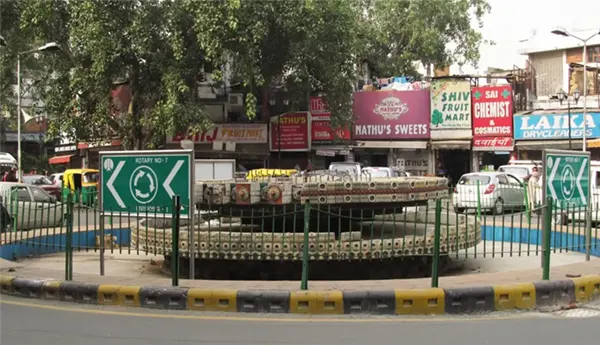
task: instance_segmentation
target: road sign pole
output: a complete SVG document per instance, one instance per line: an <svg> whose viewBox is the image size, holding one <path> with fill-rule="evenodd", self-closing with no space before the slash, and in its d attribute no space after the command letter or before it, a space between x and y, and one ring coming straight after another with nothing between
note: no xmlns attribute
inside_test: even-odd
<svg viewBox="0 0 600 345"><path fill-rule="evenodd" d="M196 216L195 193L195 151L192 147L191 156L191 165L190 184L191 192L189 210L191 219L190 220L190 232L188 237L189 241L188 245L190 253L189 254L189 279L194 280L195 278L195 250L194 252L195 244L195 224ZM200 221L198 219L198 224Z"/></svg>
<svg viewBox="0 0 600 345"><path fill-rule="evenodd" d="M98 202L100 210L99 220L101 241L100 242L100 259L99 257L100 265L100 275L103 276L105 275L105 239L104 241L105 233L105 227L102 197L103 175L104 174L100 174L99 178L98 193ZM99 162L102 162L102 157L103 155L101 151L99 154Z"/></svg>

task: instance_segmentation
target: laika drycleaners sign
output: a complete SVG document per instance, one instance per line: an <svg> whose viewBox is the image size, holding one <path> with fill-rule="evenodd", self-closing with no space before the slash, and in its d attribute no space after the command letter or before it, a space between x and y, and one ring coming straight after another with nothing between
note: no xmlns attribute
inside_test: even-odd
<svg viewBox="0 0 600 345"><path fill-rule="evenodd" d="M583 138L584 120L583 113L577 113L571 113L570 117L567 113L551 114L541 114L519 115L514 115L514 140L533 140L556 139ZM600 113L595 112L586 114L586 138L600 138L600 128L597 127L600 123ZM569 134L569 127L570 129L570 137Z"/></svg>
<svg viewBox="0 0 600 345"><path fill-rule="evenodd" d="M446 79L439 79L431 81L431 130L454 129L471 129L471 98L470 83L468 80Z"/></svg>
<svg viewBox="0 0 600 345"><path fill-rule="evenodd" d="M417 91L363 91L354 93L353 111L355 118L355 124L353 130L352 137L359 140L370 139L380 140L399 139L429 139L430 135L429 128L429 109L428 105L429 96L427 91L419 90Z"/></svg>

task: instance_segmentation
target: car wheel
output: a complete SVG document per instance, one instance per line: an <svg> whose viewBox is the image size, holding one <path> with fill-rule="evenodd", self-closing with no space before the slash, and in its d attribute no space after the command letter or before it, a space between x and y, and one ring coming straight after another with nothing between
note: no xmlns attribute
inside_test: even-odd
<svg viewBox="0 0 600 345"><path fill-rule="evenodd" d="M454 212L457 213L463 213L465 212L465 208L457 207L455 205L454 210Z"/></svg>
<svg viewBox="0 0 600 345"><path fill-rule="evenodd" d="M494 204L493 213L495 215L502 215L504 212L504 207L503 200L500 198L498 198Z"/></svg>

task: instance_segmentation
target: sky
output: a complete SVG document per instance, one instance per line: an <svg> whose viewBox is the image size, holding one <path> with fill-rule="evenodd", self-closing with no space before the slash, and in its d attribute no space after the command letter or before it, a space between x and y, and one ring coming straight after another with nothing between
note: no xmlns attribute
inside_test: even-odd
<svg viewBox="0 0 600 345"><path fill-rule="evenodd" d="M463 69L464 74L482 72L489 67L512 69L513 64L523 68L526 58L517 52L523 45L520 40L531 38L535 32L539 35L547 35L555 27L563 27L572 32L581 30L600 29L600 0L488 0L492 8L490 13L484 17L484 26L480 31L485 39L497 42L494 46L481 45L481 56L478 69L466 65ZM458 68L453 68L451 73L458 74Z"/></svg>

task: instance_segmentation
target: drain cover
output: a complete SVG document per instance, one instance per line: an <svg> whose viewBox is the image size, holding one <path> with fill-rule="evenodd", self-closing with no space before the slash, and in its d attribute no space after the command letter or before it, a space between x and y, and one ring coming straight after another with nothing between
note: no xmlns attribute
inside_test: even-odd
<svg viewBox="0 0 600 345"><path fill-rule="evenodd" d="M600 316L600 310L581 308L577 308L575 309L563 310L557 311L552 313L552 315L560 317L571 318L581 318L596 317Z"/></svg>

